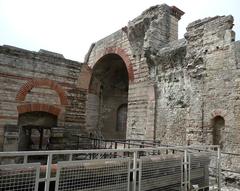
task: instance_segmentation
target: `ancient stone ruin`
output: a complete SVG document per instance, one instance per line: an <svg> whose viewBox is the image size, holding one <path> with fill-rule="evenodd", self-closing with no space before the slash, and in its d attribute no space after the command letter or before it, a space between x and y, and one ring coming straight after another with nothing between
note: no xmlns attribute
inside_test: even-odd
<svg viewBox="0 0 240 191"><path fill-rule="evenodd" d="M184 13L176 7L164 4L151 7L119 30L91 45L83 63L66 59L63 55L43 50L35 52L5 45L0 47L0 151L51 149L73 149L81 136L89 136L104 139L127 139L158 140L163 145L215 144L221 146L223 157L223 168L232 171L239 171L240 157L235 154L240 153L239 139L240 123L240 42L235 40L235 34L233 30L233 16L218 16L195 21L188 25L183 39L178 40L178 23Z"/></svg>

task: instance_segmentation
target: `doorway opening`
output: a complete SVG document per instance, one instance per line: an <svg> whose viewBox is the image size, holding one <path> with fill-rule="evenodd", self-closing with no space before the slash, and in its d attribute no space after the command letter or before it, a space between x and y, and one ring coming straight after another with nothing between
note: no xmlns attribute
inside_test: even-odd
<svg viewBox="0 0 240 191"><path fill-rule="evenodd" d="M51 144L51 128L57 126L57 116L54 115L46 112L39 111L35 111L33 112L29 112L20 114L18 123L19 129L19 139L18 150L22 151L37 150L46 150L48 149L50 144Z"/></svg>
<svg viewBox="0 0 240 191"><path fill-rule="evenodd" d="M119 131L118 123L119 117L119 107L123 105L127 106L128 100L128 86L129 82L128 73L125 62L123 60L119 55L115 54L107 54L100 59L95 65L93 69L92 75L89 88L87 114L87 123L90 128L98 131L104 139L126 139L127 113L127 107L124 108L124 112L121 112L121 119L125 120L121 125L121 131Z"/></svg>

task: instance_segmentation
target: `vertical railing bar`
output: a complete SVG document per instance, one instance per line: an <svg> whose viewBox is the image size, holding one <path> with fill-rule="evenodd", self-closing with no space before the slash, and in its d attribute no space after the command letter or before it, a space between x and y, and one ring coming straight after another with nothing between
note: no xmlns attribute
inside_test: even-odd
<svg viewBox="0 0 240 191"><path fill-rule="evenodd" d="M24 158L23 163L26 164L27 164L28 160L28 155L24 155Z"/></svg>
<svg viewBox="0 0 240 191"><path fill-rule="evenodd" d="M51 172L52 157L52 156L51 152L48 156L47 160L46 173L45 187L44 191L49 191L50 182Z"/></svg>
<svg viewBox="0 0 240 191"><path fill-rule="evenodd" d="M72 161L73 155L74 154L70 154L69 157L69 161Z"/></svg>
<svg viewBox="0 0 240 191"><path fill-rule="evenodd" d="M188 154L188 164L187 162L188 166L188 190L192 189L190 188L191 180L191 154Z"/></svg>
<svg viewBox="0 0 240 191"><path fill-rule="evenodd" d="M218 146L217 150L218 154L217 152L218 164L218 190L221 191L221 151L220 146Z"/></svg>
<svg viewBox="0 0 240 191"><path fill-rule="evenodd" d="M215 149L213 150L217 152L216 154L215 157L216 157L215 160L215 169L216 169L214 173L215 173L216 179L216 184L217 182L216 189L217 191L219 187L219 183L218 170L218 164L219 166L218 162L218 149L217 147L217 151ZM214 187L215 189L215 184Z"/></svg>
<svg viewBox="0 0 240 191"><path fill-rule="evenodd" d="M131 184L130 177L130 160L128 160L128 182L127 191L130 191L130 182Z"/></svg>
<svg viewBox="0 0 240 191"><path fill-rule="evenodd" d="M138 191L141 191L141 184L142 170L142 160L140 160L139 165L139 178Z"/></svg>
<svg viewBox="0 0 240 191"><path fill-rule="evenodd" d="M114 144L114 149L117 150L118 146L118 142L116 140ZM117 152L114 152L114 158L117 158Z"/></svg>
<svg viewBox="0 0 240 191"><path fill-rule="evenodd" d="M187 183L187 174L188 176L187 169L188 171L187 166L187 150L185 147L184 152L184 191L188 191L187 188L188 188Z"/></svg>
<svg viewBox="0 0 240 191"><path fill-rule="evenodd" d="M58 191L59 183L60 172L61 168L60 170L61 167L59 165L56 173L55 189L55 191Z"/></svg>
<svg viewBox="0 0 240 191"><path fill-rule="evenodd" d="M184 190L183 189L183 180L184 182L183 177L184 177L183 174L183 167L184 161L184 157L182 157L181 164L181 174L180 172L181 176L181 180L180 191Z"/></svg>
<svg viewBox="0 0 240 191"><path fill-rule="evenodd" d="M137 180L136 182L137 172L137 153L138 155L137 151L134 151L133 156L133 191L136 191L136 186Z"/></svg>
<svg viewBox="0 0 240 191"><path fill-rule="evenodd" d="M40 176L39 178L40 174L40 165L39 165L36 170L36 175L35 186L34 191L38 191L39 183Z"/></svg>

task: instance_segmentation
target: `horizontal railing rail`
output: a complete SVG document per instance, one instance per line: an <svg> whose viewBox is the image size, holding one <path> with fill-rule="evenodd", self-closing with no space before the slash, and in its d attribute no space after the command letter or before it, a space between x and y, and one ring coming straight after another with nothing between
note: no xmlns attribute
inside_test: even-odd
<svg viewBox="0 0 240 191"><path fill-rule="evenodd" d="M84 190L84 185L89 189L93 189L92 186L102 186L106 190L110 189L115 190L122 190L126 185L126 190L133 191L143 191L159 187L168 189L178 187L184 191L188 191L193 184L199 184L201 188L213 188L221 189L220 180L220 162L221 164L220 150L218 146L197 146L181 146L147 147L143 148L99 149L73 150L59 150L37 151L0 152L1 165L0 166L0 173L2 168L6 166L11 170L12 163L20 165L21 169L19 172L26 172L22 164L31 165L40 163L40 174L36 181L44 191L53 190L52 182L58 188L64 190L64 187L75 186L65 182L65 179L71 182L75 181L80 182L82 181L82 185L77 184L80 190ZM208 177L207 171L209 165L214 167L213 172L210 173L214 175L215 180L210 186L204 178ZM13 185L18 185L13 178L5 178L2 182L10 180ZM34 168L31 172L34 180ZM166 150L174 150L174 152L166 152ZM5 186L0 184L0 190ZM87 181L94 181L93 185ZM73 181L68 178L73 176ZM41 160L37 161L38 156ZM101 190L100 187L95 189ZM74 174L77 170L78 174ZM139 147L139 144L135 144ZM112 175L113 171L115 175Z"/></svg>

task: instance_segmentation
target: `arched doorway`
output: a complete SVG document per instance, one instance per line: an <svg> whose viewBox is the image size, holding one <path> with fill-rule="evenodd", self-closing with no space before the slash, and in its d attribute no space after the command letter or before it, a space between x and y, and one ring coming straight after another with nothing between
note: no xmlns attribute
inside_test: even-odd
<svg viewBox="0 0 240 191"><path fill-rule="evenodd" d="M119 55L115 54L107 54L100 59L94 66L90 83L89 89L87 111L87 123L88 127L95 130L100 133L103 138L108 139L126 139L126 129L121 132L117 130L118 110L119 106L123 105L123 104L127 105L128 101L128 85L129 81L128 72L125 64L123 60ZM127 117L127 112L124 112L125 120Z"/></svg>
<svg viewBox="0 0 240 191"><path fill-rule="evenodd" d="M28 112L20 114L19 117L18 124L20 132L19 141L19 146L18 150L24 151L29 150L46 150L48 146L50 140L51 134L51 128L56 126L57 124L57 116L47 112L38 111L34 111L32 112Z"/></svg>
<svg viewBox="0 0 240 191"><path fill-rule="evenodd" d="M223 146L223 134L222 132L225 126L225 122L224 118L220 116L217 116L212 119L212 134L213 140L212 138L213 145L220 145L221 149Z"/></svg>

